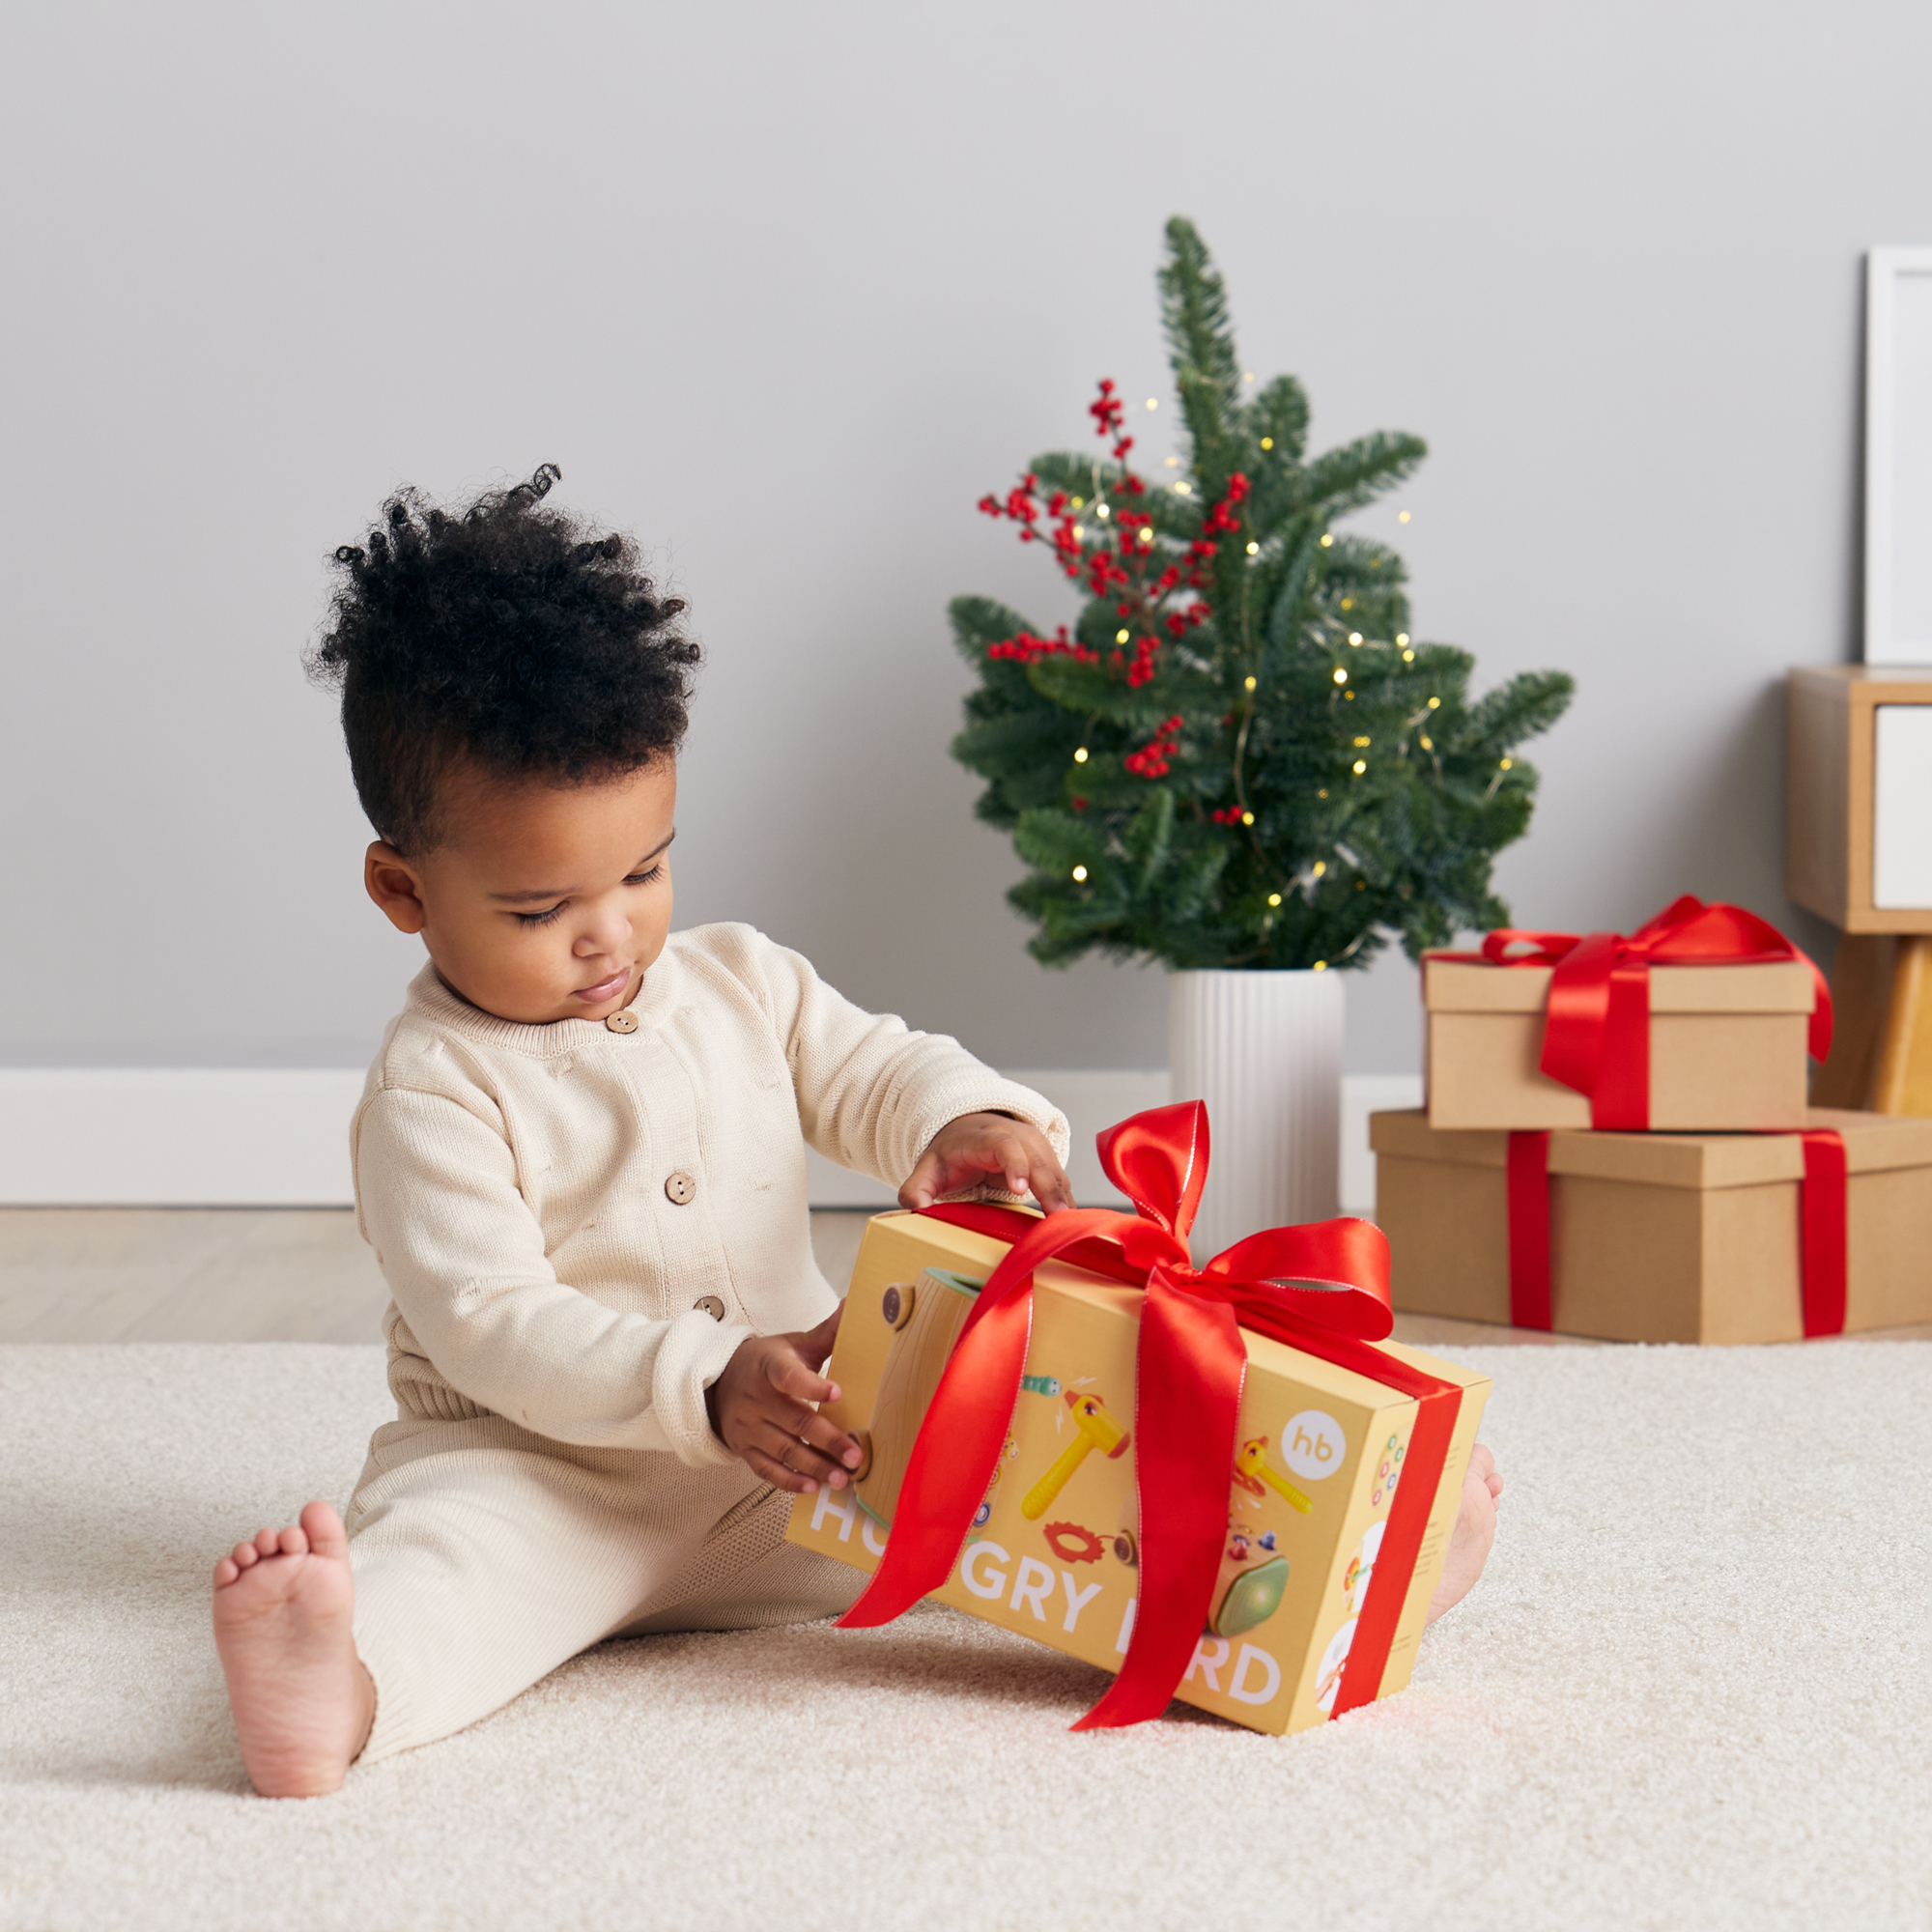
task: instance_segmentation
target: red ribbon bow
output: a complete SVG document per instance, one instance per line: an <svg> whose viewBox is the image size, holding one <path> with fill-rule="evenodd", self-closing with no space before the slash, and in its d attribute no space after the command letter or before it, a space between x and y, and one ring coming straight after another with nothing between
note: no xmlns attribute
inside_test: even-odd
<svg viewBox="0 0 1932 1932"><path fill-rule="evenodd" d="M1486 935L1481 957L1494 964L1552 966L1541 1071L1590 1097L1595 1129L1649 1130L1649 972L1652 965L1747 964L1801 960L1811 969L1816 989L1807 1040L1810 1057L1822 1062L1830 1051L1833 1021L1830 986L1814 963L1766 921L1737 906L1683 895L1629 936L1605 931L1584 935L1502 928Z"/></svg>
<svg viewBox="0 0 1932 1932"><path fill-rule="evenodd" d="M839 1624L864 1629L889 1622L947 1580L994 1470L1017 1401L1030 1333L1034 1270L1053 1258L1147 1289L1139 1333L1135 1428L1141 1525L1140 1600L1127 1654L1114 1684L1074 1729L1126 1725L1160 1715L1183 1678L1208 1617L1223 1545L1245 1355L1242 1325L1415 1395L1423 1403L1409 1448L1410 1479L1399 1488L1335 1713L1376 1696L1453 1430L1460 1390L1367 1346L1391 1330L1387 1240L1370 1222L1346 1218L1250 1236L1196 1270L1186 1241L1207 1175L1209 1136L1206 1108L1196 1100L1140 1114L1098 1136L1102 1167L1139 1211L1067 1210L1044 1218L1008 1208L965 1205L931 1208L930 1215L1013 1243L980 1293L942 1376L911 1454L886 1552L867 1590Z"/></svg>

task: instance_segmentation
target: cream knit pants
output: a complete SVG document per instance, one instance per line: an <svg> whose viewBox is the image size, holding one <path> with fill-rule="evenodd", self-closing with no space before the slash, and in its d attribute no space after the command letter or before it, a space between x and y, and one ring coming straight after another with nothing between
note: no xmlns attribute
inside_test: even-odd
<svg viewBox="0 0 1932 1932"><path fill-rule="evenodd" d="M496 1711L575 1654L610 1635L762 1627L818 1619L846 1609L866 1583L862 1573L784 1542L790 1497L760 1482L741 1464L693 1469L663 1453L578 1448L530 1434L491 1413L452 1420L410 1416L378 1430L347 1517L355 1584L355 1641L378 1693L374 1724L360 1758L364 1764L449 1735Z"/></svg>

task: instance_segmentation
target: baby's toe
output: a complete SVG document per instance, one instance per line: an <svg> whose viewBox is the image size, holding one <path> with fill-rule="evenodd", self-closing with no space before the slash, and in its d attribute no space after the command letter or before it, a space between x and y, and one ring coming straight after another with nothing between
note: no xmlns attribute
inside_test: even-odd
<svg viewBox="0 0 1932 1932"><path fill-rule="evenodd" d="M264 1527L254 1540L254 1546L260 1555L266 1557L277 1554L280 1548L279 1532L273 1528Z"/></svg>
<svg viewBox="0 0 1932 1932"><path fill-rule="evenodd" d="M308 1547L306 1535L298 1525L286 1526L279 1532L278 1547L281 1553L291 1555L306 1553Z"/></svg>
<svg viewBox="0 0 1932 1932"><path fill-rule="evenodd" d="M237 1545L231 1553L231 1559L239 1570L246 1570L259 1560L261 1553L253 1542L243 1542Z"/></svg>

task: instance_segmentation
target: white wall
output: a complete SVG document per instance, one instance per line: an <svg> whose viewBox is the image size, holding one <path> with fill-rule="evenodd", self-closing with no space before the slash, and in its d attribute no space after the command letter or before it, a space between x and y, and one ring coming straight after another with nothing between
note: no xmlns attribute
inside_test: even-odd
<svg viewBox="0 0 1932 1932"><path fill-rule="evenodd" d="M1386 424L1426 434L1435 453L1404 502L1421 633L1473 646L1487 677L1561 665L1581 683L1574 715L1536 754L1548 777L1536 833L1500 869L1524 923L1630 923L1683 888L1740 899L1818 941L1779 894L1779 678L1788 663L1845 656L1854 631L1860 254L1869 242L1932 240L1922 105L1932 17L1909 0L1762 5L1167 5L251 6L9 8L0 43L7 352L0 372L5 735L0 764L0 1062L17 1065L360 1065L415 961L359 895L360 826L327 699L304 687L296 655L319 616L324 560L403 478L450 495L556 460L567 500L638 531L690 603L711 655L688 756L678 852L681 919L748 918L808 952L856 998L952 1031L1005 1065L1146 1067L1165 1058L1159 975L1097 965L1043 975L1000 896L1016 868L944 752L967 680L942 632L948 595L979 588L1063 615L1050 573L971 508L1037 448L1081 441L1093 379L1165 394L1151 282L1163 218L1191 213L1230 273L1247 366L1307 380L1322 442ZM1401 967L1352 983L1351 1067L1414 1065L1413 985ZM1157 463L1168 413L1134 424Z"/></svg>

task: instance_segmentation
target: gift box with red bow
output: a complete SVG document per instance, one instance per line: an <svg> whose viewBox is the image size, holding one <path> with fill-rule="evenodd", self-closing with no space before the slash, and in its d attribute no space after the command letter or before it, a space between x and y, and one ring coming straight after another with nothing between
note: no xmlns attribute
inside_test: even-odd
<svg viewBox="0 0 1932 1932"><path fill-rule="evenodd" d="M824 1413L858 1435L867 1456L854 1486L797 1498L789 1539L873 1573L846 1626L881 1625L927 1596L1118 1673L1080 1729L1157 1718L1174 1696L1269 1734L1304 1728L1406 1686L1457 1513L1488 1378L1390 1343L1387 1245L1374 1226L1352 1218L1257 1234L1196 1269L1185 1243L1208 1168L1207 1114L1197 1101L1137 1117L1100 1136L1102 1163L1138 1211L1071 1210L1049 1217L971 1203L874 1218L863 1242L829 1374L842 1394Z"/></svg>
<svg viewBox="0 0 1932 1932"><path fill-rule="evenodd" d="M1393 1299L1402 1310L1627 1341L1730 1344L1777 1342L1932 1321L1932 1121L1817 1109L1792 1133L1709 1134L1443 1130L1418 1110L1372 1115L1371 1139L1378 1157L1378 1218L1391 1244Z"/></svg>
<svg viewBox="0 0 1932 1932"><path fill-rule="evenodd" d="M1430 1124L1442 1129L1745 1131L1802 1127L1806 1104L1808 1057L1824 1059L1833 1034L1830 990L1815 965L1763 920L1739 908L1684 896L1630 935L1602 932L1583 935L1506 929L1487 935L1481 952L1426 954L1422 987L1428 1014L1427 1100Z"/></svg>

